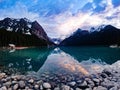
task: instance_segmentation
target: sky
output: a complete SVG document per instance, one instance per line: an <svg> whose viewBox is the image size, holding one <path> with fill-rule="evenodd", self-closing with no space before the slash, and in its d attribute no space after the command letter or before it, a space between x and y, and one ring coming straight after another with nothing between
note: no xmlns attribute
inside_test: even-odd
<svg viewBox="0 0 120 90"><path fill-rule="evenodd" d="M90 30L91 27L97 27L101 25L106 25L110 24L118 28L120 28L120 0L0 0L0 20L1 20L7 17L14 18L27 18L31 20L32 21L38 21L39 23L44 29L47 33L49 37L54 38L65 38L65 37L70 35L71 34L79 28L87 30Z"/></svg>

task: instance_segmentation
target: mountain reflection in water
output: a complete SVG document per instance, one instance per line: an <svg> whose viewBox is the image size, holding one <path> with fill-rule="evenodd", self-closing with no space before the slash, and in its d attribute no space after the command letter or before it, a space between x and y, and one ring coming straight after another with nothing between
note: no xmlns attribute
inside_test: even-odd
<svg viewBox="0 0 120 90"><path fill-rule="evenodd" d="M51 48L43 47L41 48L29 48L21 50L16 50L15 52L9 53L9 51L5 50L0 50L0 70L1 68L5 69L14 68L19 69L20 72L25 72L34 71L40 74L44 72L54 72L62 73L60 72L76 73L80 73L87 74L95 72L102 71L103 70L103 66L107 64L112 64L119 60L120 60L120 48L99 47L69 47ZM6 68L3 68L4 67Z"/></svg>
<svg viewBox="0 0 120 90"><path fill-rule="evenodd" d="M104 68L105 65L112 64L116 62L118 60L120 60L120 49L118 48L115 49L107 47L60 47L62 48L58 48L54 49L48 57L43 66L39 69L38 73L47 72L52 72L56 73L54 72L61 73L66 72L79 73L88 74L101 72Z"/></svg>
<svg viewBox="0 0 120 90"><path fill-rule="evenodd" d="M40 69L38 72L39 73L44 72L48 72L61 73L65 72L74 73L82 73L86 75L88 75L89 74L86 69L85 69L81 66L79 62L69 55L64 52L58 48L54 49L53 51L48 57L44 64Z"/></svg>

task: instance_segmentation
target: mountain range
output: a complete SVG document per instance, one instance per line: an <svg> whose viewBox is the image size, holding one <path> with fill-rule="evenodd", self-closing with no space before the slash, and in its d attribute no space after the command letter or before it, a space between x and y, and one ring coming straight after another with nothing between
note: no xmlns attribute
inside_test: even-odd
<svg viewBox="0 0 120 90"><path fill-rule="evenodd" d="M76 31L71 35L67 38L63 40L60 44L62 46L81 46L85 45L86 46L99 45L103 45L107 46L112 45L120 45L120 29L118 29L111 25L107 25L105 26L106 25L103 25L99 26L96 30L95 28L91 28L90 32L89 30L83 30L79 29Z"/></svg>
<svg viewBox="0 0 120 90"><path fill-rule="evenodd" d="M17 46L45 46L52 45L54 44L47 35L46 33L40 24L36 21L32 22L25 18L18 19L6 18L0 21L0 46L8 46L8 44L15 44Z"/></svg>
<svg viewBox="0 0 120 90"><path fill-rule="evenodd" d="M117 28L111 25L102 25L95 29L93 26L90 30L85 30L79 29L77 30L72 34L68 37L63 40L55 38L52 39L48 37L47 33L44 30L40 24L36 21L32 22L29 20L25 18L16 19L10 18L6 18L2 20L0 20L0 46L8 46L10 44L15 44L17 46L52 46L56 44L59 44L59 46L85 46L100 45L104 45L108 46L113 45L120 45L120 29Z"/></svg>

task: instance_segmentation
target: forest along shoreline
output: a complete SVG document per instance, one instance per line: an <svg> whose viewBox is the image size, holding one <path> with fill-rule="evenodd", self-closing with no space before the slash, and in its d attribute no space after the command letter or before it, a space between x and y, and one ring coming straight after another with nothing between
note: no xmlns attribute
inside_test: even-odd
<svg viewBox="0 0 120 90"><path fill-rule="evenodd" d="M52 74L47 72L42 73L40 77L38 77L32 74L31 76L30 74L26 75L17 74L7 75L4 71L0 73L0 90L16 90L20 89L31 90L45 90L43 89L52 90L119 90L120 88L120 70L119 72L120 67L118 65L120 62L119 60L118 62L117 62L111 66L109 66L102 71L101 73L97 73L88 75L80 74L64 73L66 72L59 74L61 73L56 73Z"/></svg>

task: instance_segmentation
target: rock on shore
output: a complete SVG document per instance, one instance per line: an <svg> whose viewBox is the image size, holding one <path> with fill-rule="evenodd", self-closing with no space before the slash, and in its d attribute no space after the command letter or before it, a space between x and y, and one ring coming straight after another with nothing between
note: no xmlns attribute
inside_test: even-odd
<svg viewBox="0 0 120 90"><path fill-rule="evenodd" d="M19 90L17 89L24 90L120 90L120 73L114 70L105 69L102 73L95 74L89 75L91 76L78 75L66 74L53 74L45 73L41 75L42 76L38 78L30 75L15 75L9 76L5 73L0 73L0 90Z"/></svg>

